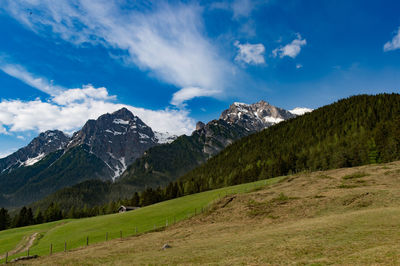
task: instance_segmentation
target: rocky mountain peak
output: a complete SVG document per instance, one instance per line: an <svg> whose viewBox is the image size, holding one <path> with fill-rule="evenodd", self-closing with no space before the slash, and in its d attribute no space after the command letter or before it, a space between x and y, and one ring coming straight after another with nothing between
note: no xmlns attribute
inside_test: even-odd
<svg viewBox="0 0 400 266"><path fill-rule="evenodd" d="M135 117L132 112L127 109L127 108L124 107L112 113L111 115L116 117L119 118L129 120L133 120Z"/></svg>
<svg viewBox="0 0 400 266"><path fill-rule="evenodd" d="M38 137L34 138L28 145L20 149L16 152L0 160L0 173L4 172L8 172L12 170L21 166L28 166L32 165L37 162L43 158L47 155L55 151L65 148L68 143L70 139L68 136L61 131L57 130L48 130L48 131L40 133Z"/></svg>
<svg viewBox="0 0 400 266"><path fill-rule="evenodd" d="M295 117L295 115L286 110L276 107L272 105L265 101L262 100L258 102L253 104L248 104L236 102L230 105L229 109L223 111L219 118L231 124L236 124L243 127L250 132L254 132L259 131L267 127L285 120L290 118Z"/></svg>
<svg viewBox="0 0 400 266"><path fill-rule="evenodd" d="M71 148L80 145L85 144L90 147L90 152L94 154L105 162L109 167L113 173L113 179L119 176L126 168L130 164L139 157L149 148L158 144L158 140L155 135L152 129L148 126L138 117L133 114L125 107L110 114L108 113L101 116L96 120L89 120L82 129L74 134L67 148Z"/></svg>
<svg viewBox="0 0 400 266"><path fill-rule="evenodd" d="M206 125L202 122L200 121L196 123L196 130L200 130L204 128L205 126Z"/></svg>

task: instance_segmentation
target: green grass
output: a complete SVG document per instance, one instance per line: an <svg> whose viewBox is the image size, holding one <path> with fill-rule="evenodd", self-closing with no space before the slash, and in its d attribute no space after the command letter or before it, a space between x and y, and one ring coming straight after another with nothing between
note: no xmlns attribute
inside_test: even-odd
<svg viewBox="0 0 400 266"><path fill-rule="evenodd" d="M154 230L154 225L158 228L164 227L168 221L169 226L175 221L177 222L193 215L195 211L200 212L202 208L206 208L213 201L228 194L248 192L253 189L278 182L285 177L279 177L271 179L233 186L191 195L163 202L125 213L100 216L81 219L70 219L38 225L0 231L0 254L4 254L13 249L25 238L37 232L43 236L30 248L30 254L35 254L40 256L49 254L50 246L52 243L53 252L59 252L64 250L64 244L66 241L68 250L80 247L86 245L86 238L89 237L89 245L94 243L103 242L108 234L108 239L120 238L120 230L124 236L131 236L135 234L135 228L137 228L138 233L142 233ZM9 257L10 259L26 255L20 253ZM0 263L4 262L3 258Z"/></svg>

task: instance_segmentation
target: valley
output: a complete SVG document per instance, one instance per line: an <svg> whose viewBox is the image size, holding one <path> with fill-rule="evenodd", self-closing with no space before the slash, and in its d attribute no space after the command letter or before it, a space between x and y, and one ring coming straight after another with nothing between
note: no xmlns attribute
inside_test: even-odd
<svg viewBox="0 0 400 266"><path fill-rule="evenodd" d="M116 232L113 240L76 249L47 256L48 248L38 248L44 244L48 245L49 241L46 233L38 242L36 250L46 256L39 259L23 262L36 265L66 264L78 264L84 260L86 265L103 264L179 264L216 263L221 265L240 264L279 264L283 263L306 264L362 264L374 262L380 264L395 264L400 262L396 252L398 247L400 222L400 182L400 161L389 163L339 169L320 172L308 172L268 180L269 184L259 181L259 187L254 188L254 184L246 184L248 191L224 195L219 199L211 197L212 202L208 211L183 220L160 231L126 237L121 240ZM48 238L52 234L59 237L63 227L70 225L69 234L75 235L71 229L74 223L85 224L85 232L89 232L106 220L109 227L128 222L131 227L135 222L136 210L133 212L58 223L58 233L49 231ZM35 231L34 227L0 231L1 240L13 230L24 230L28 235ZM151 217L151 210L156 210L158 204L141 209ZM196 198L211 192L215 196L221 191L211 191L190 196ZM172 247L165 250L160 250L166 242ZM235 188L229 187L224 190L235 192ZM171 203L184 198L170 201Z"/></svg>

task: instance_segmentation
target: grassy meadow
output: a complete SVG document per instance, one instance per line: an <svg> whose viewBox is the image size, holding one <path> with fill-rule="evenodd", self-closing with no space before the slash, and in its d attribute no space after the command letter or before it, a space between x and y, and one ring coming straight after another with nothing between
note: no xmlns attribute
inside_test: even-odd
<svg viewBox="0 0 400 266"><path fill-rule="evenodd" d="M229 194L248 191L255 188L275 183L284 177L280 177L271 179L214 190L187 196L163 202L125 213L99 216L81 219L68 219L55 222L0 231L0 259L5 253L25 245L31 235L38 233L38 239L34 240L34 244L29 250L31 255L35 254L41 256L50 254L50 246L51 244L53 253L64 251L64 246L66 241L68 250L86 246L87 238L89 236L89 245L105 241L107 236L108 240L120 238L121 231L123 237L139 234L161 228L192 216L208 206L212 202ZM9 256L9 260L18 257L26 255L28 251L25 251ZM2 257L0 263L6 261Z"/></svg>
<svg viewBox="0 0 400 266"><path fill-rule="evenodd" d="M207 212L182 221L163 230L126 238L99 243L64 253L59 253L24 262L28 264L41 265L93 265L104 264L108 265L165 264L262 265L292 264L299 265L325 265L330 264L353 265L400 265L400 161L387 164L380 164L310 173L303 173L272 180L273 184L252 189L247 193L231 194L213 202ZM160 249L166 242L172 247L165 250ZM215 196L217 191L209 191Z"/></svg>

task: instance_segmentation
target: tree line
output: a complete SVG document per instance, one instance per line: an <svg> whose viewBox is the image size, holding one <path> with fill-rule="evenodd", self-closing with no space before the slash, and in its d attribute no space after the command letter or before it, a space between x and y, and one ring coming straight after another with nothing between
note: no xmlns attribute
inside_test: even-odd
<svg viewBox="0 0 400 266"><path fill-rule="evenodd" d="M243 138L228 147L202 165L196 168L164 187L153 188L149 187L140 192L135 192L129 199L111 200L107 203L79 206L65 206L61 208L55 203L50 204L48 208L59 208L61 215L56 218L78 218L106 214L116 212L120 205L137 206L146 206L154 203L208 190L243 183L304 171L323 170L344 167L350 167L374 163L388 162L400 159L400 94L380 94L375 96L367 95L360 95L344 99L299 117L282 122L263 131ZM47 209L43 213L44 221L49 221ZM103 189L107 191L108 185L98 184ZM17 225L15 216L10 226ZM88 183L86 188L90 191L91 187ZM7 220L0 216L0 221ZM31 212L28 208L25 212Z"/></svg>

